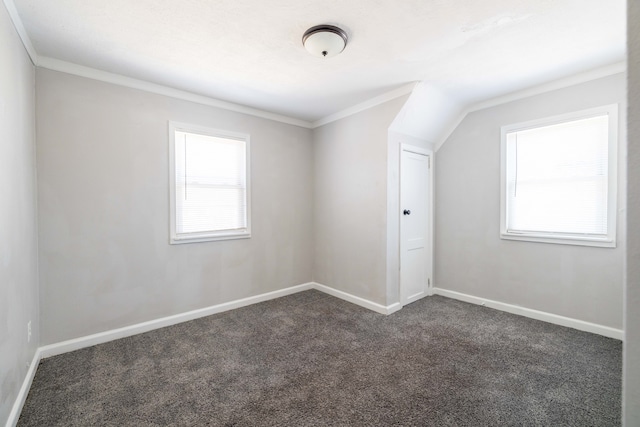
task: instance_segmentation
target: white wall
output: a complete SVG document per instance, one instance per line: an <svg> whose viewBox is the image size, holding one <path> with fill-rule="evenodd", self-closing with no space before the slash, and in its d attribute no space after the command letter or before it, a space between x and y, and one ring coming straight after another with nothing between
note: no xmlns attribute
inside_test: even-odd
<svg viewBox="0 0 640 427"><path fill-rule="evenodd" d="M313 150L315 181L315 250L314 281L382 305L388 305L386 284L387 182L387 157L388 129L409 96L402 96L367 110L317 128L313 130L314 146Z"/></svg>
<svg viewBox="0 0 640 427"><path fill-rule="evenodd" d="M37 69L38 163L42 340L44 345L305 283L312 280L312 147L310 130L185 101L48 70ZM167 123L171 120L251 134L252 239L169 245L168 132Z"/></svg>
<svg viewBox="0 0 640 427"><path fill-rule="evenodd" d="M4 5L0 5L0 204L0 426L5 424L27 373L27 364L32 361L39 340L37 251L36 187L35 158L35 110L34 69L11 22ZM27 321L32 321L32 342L27 342Z"/></svg>
<svg viewBox="0 0 640 427"><path fill-rule="evenodd" d="M640 24L640 1L628 1L628 87L629 115L628 154L628 230L626 307L625 318L624 370L623 400L625 425L629 427L640 426Z"/></svg>
<svg viewBox="0 0 640 427"><path fill-rule="evenodd" d="M626 77L622 74L608 77L470 113L436 153L435 282L437 287L615 328L622 329L623 282L623 265L625 254L625 222L626 163L625 159L626 137ZM612 103L620 103L619 163L617 248L613 249L500 240L499 235L500 209L500 126Z"/></svg>

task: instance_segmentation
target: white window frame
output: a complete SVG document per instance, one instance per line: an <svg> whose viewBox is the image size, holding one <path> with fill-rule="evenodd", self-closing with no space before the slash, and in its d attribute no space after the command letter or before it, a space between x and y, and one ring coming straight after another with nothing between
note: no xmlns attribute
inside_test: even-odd
<svg viewBox="0 0 640 427"><path fill-rule="evenodd" d="M170 195L170 244L178 244L225 240L251 238L251 194L250 163L250 134L233 132L225 130L215 129L203 126L177 122L173 121L169 121L169 151L170 175L169 179ZM175 136L176 131L186 132L190 133L222 138L240 140L245 142L246 180L246 228L240 231L236 230L230 230L212 231L192 233L177 233L176 220L177 216L176 193L176 178L175 149L176 145Z"/></svg>
<svg viewBox="0 0 640 427"><path fill-rule="evenodd" d="M619 125L618 118L618 103L559 115L500 127L501 128L501 162L500 235L501 239L560 244L616 248L617 196L617 175L618 129ZM607 205L607 234L602 236L565 233L521 232L508 231L507 225L507 134L516 131L520 131L603 115L608 115L608 182Z"/></svg>

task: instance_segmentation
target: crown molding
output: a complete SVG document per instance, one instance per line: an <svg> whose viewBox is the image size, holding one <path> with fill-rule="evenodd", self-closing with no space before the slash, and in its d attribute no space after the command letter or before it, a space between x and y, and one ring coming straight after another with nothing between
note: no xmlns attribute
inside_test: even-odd
<svg viewBox="0 0 640 427"><path fill-rule="evenodd" d="M621 73L625 73L627 69L627 65L626 61L622 61L594 69L584 72L531 87L526 89L490 99L473 104L464 109L455 125L451 127L441 140L437 141L434 148L436 152L441 148L460 123L465 119L467 115L473 112L486 109L533 96L565 88Z"/></svg>
<svg viewBox="0 0 640 427"><path fill-rule="evenodd" d="M340 111L313 122L311 128L313 129L358 113L394 99L412 92L416 86L417 83L413 82L402 86L401 87L385 93L353 106Z"/></svg>
<svg viewBox="0 0 640 427"><path fill-rule="evenodd" d="M167 96L192 102L236 112L305 128L312 128L311 122L261 110L192 93L162 85L120 75L48 57L38 55L28 35L16 8L12 0L2 0L15 29L18 34L31 61L35 66L105 82Z"/></svg>
<svg viewBox="0 0 640 427"><path fill-rule="evenodd" d="M153 93L246 114L271 120L301 127L311 129L333 122L371 108L391 100L410 93L414 90L416 83L410 83L333 114L314 122L310 122L278 114L204 96L158 84L121 75L49 57L39 56L36 65L42 68L74 75Z"/></svg>
<svg viewBox="0 0 640 427"><path fill-rule="evenodd" d="M210 106L246 114L271 120L305 128L312 129L355 114L412 92L417 83L410 83L333 114L314 122L310 122L278 114L204 96L158 84L121 75L49 57L39 56L36 65L43 68L118 85Z"/></svg>
<svg viewBox="0 0 640 427"><path fill-rule="evenodd" d="M53 58L40 56L37 64L39 67L100 81L140 90L205 105L267 119L305 128L311 128L311 123L306 121L237 104L173 88L166 86L145 81L72 63Z"/></svg>
<svg viewBox="0 0 640 427"><path fill-rule="evenodd" d="M21 19L15 6L12 0L3 0L3 2L11 20L15 29L18 34L27 53L33 65L37 65L38 61L38 56L36 51L28 35Z"/></svg>
<svg viewBox="0 0 640 427"><path fill-rule="evenodd" d="M538 85L519 91L494 98L474 104L470 107L468 112L472 112L507 103L513 101L564 88L620 73L626 72L626 62L623 61L612 64L562 78Z"/></svg>
<svg viewBox="0 0 640 427"><path fill-rule="evenodd" d="M411 83L325 117L313 122L303 120L205 96L182 90L84 66L48 57L39 56L34 48L16 8L13 0L3 0L4 5L30 59L35 66L136 89L249 115L309 129L313 129L358 113L412 92L418 83ZM626 72L627 67L626 60L581 73L473 104L463 110L456 122L434 146L435 152L439 149L469 113L559 89L620 73Z"/></svg>

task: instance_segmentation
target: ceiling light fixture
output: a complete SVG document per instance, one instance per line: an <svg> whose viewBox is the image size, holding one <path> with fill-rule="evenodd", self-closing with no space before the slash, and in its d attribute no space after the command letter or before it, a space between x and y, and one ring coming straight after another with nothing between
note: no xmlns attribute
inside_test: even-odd
<svg viewBox="0 0 640 427"><path fill-rule="evenodd" d="M330 25L320 25L309 28L302 37L302 43L307 51L315 56L328 58L336 55L340 53L345 49L348 39L346 32L338 27Z"/></svg>

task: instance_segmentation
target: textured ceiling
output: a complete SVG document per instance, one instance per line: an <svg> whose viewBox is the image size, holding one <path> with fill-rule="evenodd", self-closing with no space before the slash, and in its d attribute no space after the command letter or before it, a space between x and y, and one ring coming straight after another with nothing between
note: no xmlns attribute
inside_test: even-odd
<svg viewBox="0 0 640 427"><path fill-rule="evenodd" d="M53 58L309 121L317 120L410 82L424 81L437 87L461 105L467 105L587 70L625 60L625 0L317 0L14 0L17 11L39 56ZM318 58L306 53L300 41L306 28L323 23L338 25L347 31L351 40L342 54L329 59Z"/></svg>

